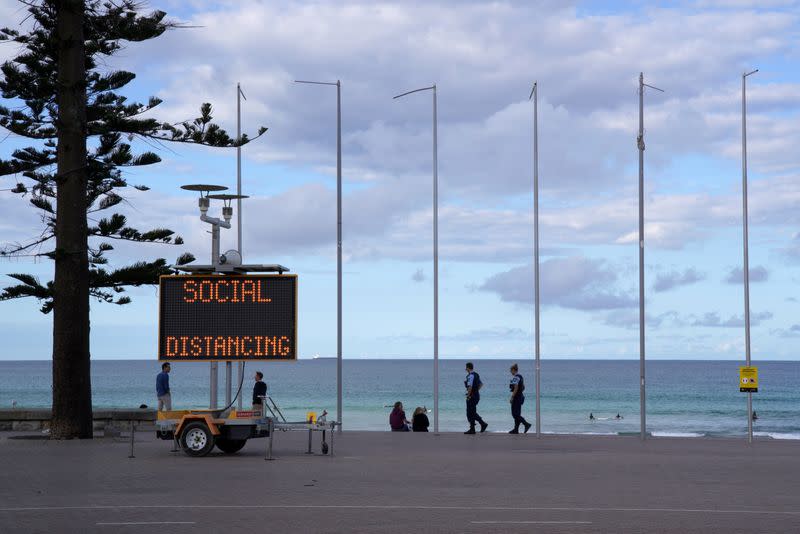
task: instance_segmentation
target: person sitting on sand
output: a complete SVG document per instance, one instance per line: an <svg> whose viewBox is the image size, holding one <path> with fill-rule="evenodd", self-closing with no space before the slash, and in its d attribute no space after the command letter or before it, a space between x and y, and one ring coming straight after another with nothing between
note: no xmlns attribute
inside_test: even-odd
<svg viewBox="0 0 800 534"><path fill-rule="evenodd" d="M422 407L417 407L414 412L412 419L412 430L415 432L428 432L429 420L426 414L426 409Z"/></svg>
<svg viewBox="0 0 800 534"><path fill-rule="evenodd" d="M409 425L410 423L406 418L402 403L398 401L395 404L389 418L390 426L392 431L401 431L405 432L409 431Z"/></svg>

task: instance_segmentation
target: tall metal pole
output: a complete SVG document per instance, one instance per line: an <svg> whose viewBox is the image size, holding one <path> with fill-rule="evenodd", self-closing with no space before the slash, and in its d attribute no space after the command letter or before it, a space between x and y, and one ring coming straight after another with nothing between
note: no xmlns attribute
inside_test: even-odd
<svg viewBox="0 0 800 534"><path fill-rule="evenodd" d="M433 237L434 259L434 385L434 433L439 432L439 356L439 328L438 321L439 317L438 304L438 131L437 108L437 89L435 83L433 86Z"/></svg>
<svg viewBox="0 0 800 534"><path fill-rule="evenodd" d="M645 363L645 317L644 286L644 161L643 120L643 96L644 90L643 73L640 73L639 82L639 129L638 133L639 165L638 203L639 217L639 337L640 359L640 436L642 440L646 439L646 414Z"/></svg>
<svg viewBox="0 0 800 534"><path fill-rule="evenodd" d="M640 72L639 83L639 127L637 139L637 145L639 152L639 268L639 293L640 369L640 436L642 440L646 440L646 393L645 370L645 312L644 283L644 155L645 145L644 141L643 102L644 88L648 87L664 93L663 89L643 83L643 73Z"/></svg>
<svg viewBox="0 0 800 534"><path fill-rule="evenodd" d="M210 385L210 398L209 409L216 409L218 400L218 362L213 360L210 364L210 371L209 375ZM215 267L218 265L220 253L220 227L214 223L212 226L212 253L211 264Z"/></svg>
<svg viewBox="0 0 800 534"><path fill-rule="evenodd" d="M535 333L534 337L535 367L535 405L536 437L541 437L540 383L540 301L539 256L539 209L538 158L538 82L534 82L529 100L533 98L534 105L533 136L533 152L534 174L533 178L534 200L534 284L535 295L534 326Z"/></svg>
<svg viewBox="0 0 800 534"><path fill-rule="evenodd" d="M434 433L439 433L439 411L438 407L439 395L439 367L438 348L439 344L438 315L438 130L437 107L437 87L434 85L409 91L393 97L397 99L413 93L429 90L433 90L433 220L433 231L434 293L433 297L434 303L434 353L433 364L434 422Z"/></svg>
<svg viewBox="0 0 800 534"><path fill-rule="evenodd" d="M240 255L242 255L242 199L237 197L237 249ZM241 139L241 97L243 96L239 82L237 84L237 144ZM241 174L241 146L237 146L237 194L241 197L242 193Z"/></svg>
<svg viewBox="0 0 800 534"><path fill-rule="evenodd" d="M742 187L743 193L742 197L743 205L743 251L744 303L746 365L751 366L750 308L749 297L749 261L748 238L748 210L747 167L746 128L746 77L759 71L756 69L750 72L742 74ZM748 442L752 443L753 434L752 407L752 392L748 391L747 400Z"/></svg>
<svg viewBox="0 0 800 534"><path fill-rule="evenodd" d="M241 196L237 200L237 249L241 258L242 254L242 221L243 215L242 211L241 162L241 146L237 146L237 195ZM237 142L241 141L241 99L244 95L241 89L240 83L237 83ZM232 392L232 384L230 379L231 369L231 362L226 362L226 386L227 390L226 397L226 405L230 403L230 399ZM243 364L241 361L237 363L237 376L240 383L243 381ZM237 404L240 411L243 405L243 399L240 394Z"/></svg>
<svg viewBox="0 0 800 534"><path fill-rule="evenodd" d="M343 412L342 391L342 366L343 362L342 347L342 157L341 134L341 83L338 79L336 83L337 91L337 413L338 431L342 432L342 416Z"/></svg>
<svg viewBox="0 0 800 534"><path fill-rule="evenodd" d="M338 431L342 432L342 415L343 411L342 392L342 304L342 161L341 138L341 83L339 79L336 83L299 80L294 83L336 86L337 90L337 413Z"/></svg>
<svg viewBox="0 0 800 534"><path fill-rule="evenodd" d="M643 102L644 88L648 87L664 93L663 89L643 83L643 73L640 72L639 83L639 127L637 139L637 145L639 152L639 281L639 298L640 362L640 436L642 440L646 439L646 394L645 371L645 309L644 286L644 155L645 145L644 141Z"/></svg>

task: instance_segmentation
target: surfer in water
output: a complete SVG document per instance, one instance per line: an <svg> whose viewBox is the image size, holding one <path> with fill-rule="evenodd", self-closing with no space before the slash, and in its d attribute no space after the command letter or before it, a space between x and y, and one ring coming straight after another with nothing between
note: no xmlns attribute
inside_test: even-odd
<svg viewBox="0 0 800 534"><path fill-rule="evenodd" d="M589 420L592 421L596 420L595 419L594 414L590 412L589 416Z"/></svg>

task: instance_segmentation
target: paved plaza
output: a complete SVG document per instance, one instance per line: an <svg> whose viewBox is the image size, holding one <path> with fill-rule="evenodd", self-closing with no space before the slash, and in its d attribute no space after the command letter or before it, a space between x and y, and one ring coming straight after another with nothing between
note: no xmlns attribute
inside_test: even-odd
<svg viewBox="0 0 800 534"><path fill-rule="evenodd" d="M300 533L329 532L465 532L800 532L800 442L763 440L748 445L745 440L653 438L643 443L636 437L510 435L497 433L480 435L346 432L336 437L333 457L319 455L319 436L315 434L314 455L305 455L306 433L277 433L273 461L264 460L266 440L251 440L238 455L213 454L201 459L170 451L172 444L138 432L134 458L129 458L129 442L123 438L57 442L0 433L0 456L3 472L0 488L0 532L13 532L295 532Z"/></svg>

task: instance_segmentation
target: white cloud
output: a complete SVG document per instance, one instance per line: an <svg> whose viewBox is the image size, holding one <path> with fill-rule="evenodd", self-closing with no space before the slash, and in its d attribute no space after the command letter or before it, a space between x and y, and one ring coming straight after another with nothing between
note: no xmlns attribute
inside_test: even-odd
<svg viewBox="0 0 800 534"><path fill-rule="evenodd" d="M727 319L723 319L718 312L709 312L700 317L695 317L690 324L691 326L708 327L740 328L745 326L745 321L743 316L731 315ZM762 322L766 320L772 319L773 315L771 312L759 312L755 313L751 313L750 321L752 326L757 326Z"/></svg>
<svg viewBox="0 0 800 534"><path fill-rule="evenodd" d="M540 274L541 292L541 302L545 305L556 305L566 308L582 310L607 310L632 307L638 302L634 296L625 291L614 287L617 277L616 270L607 265L602 261L579 256L565 258L555 258L542 262ZM534 299L533 278L533 265L527 265L496 274L485 281L478 289L495 293L504 301L520 303L532 303Z"/></svg>
<svg viewBox="0 0 800 534"><path fill-rule="evenodd" d="M756 266L749 269L749 281L754 283L767 281L769 277L769 271L763 266ZM731 284L744 284L744 270L740 267L734 267L725 277L725 282Z"/></svg>
<svg viewBox="0 0 800 534"><path fill-rule="evenodd" d="M654 292L663 292L678 287L692 284L705 279L706 275L693 268L689 268L682 272L676 271L672 271L660 273L656 276L656 280L653 285Z"/></svg>

